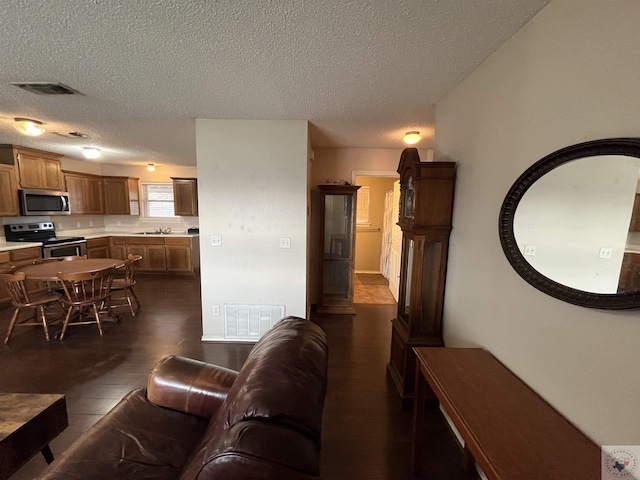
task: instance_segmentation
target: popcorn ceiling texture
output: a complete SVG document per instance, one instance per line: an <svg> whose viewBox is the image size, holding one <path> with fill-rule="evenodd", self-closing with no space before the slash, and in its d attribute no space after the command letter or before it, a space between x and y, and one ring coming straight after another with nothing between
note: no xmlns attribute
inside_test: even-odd
<svg viewBox="0 0 640 480"><path fill-rule="evenodd" d="M104 150L103 162L150 161L195 165L195 118L236 119L309 119L313 147L400 148L403 131L417 129L427 134L422 149L431 146L437 102L549 2L545 0L454 0L346 1L150 0L4 0L0 38L0 141L46 149L79 159L79 145L94 144ZM49 131L67 132L77 130L91 135L90 142L47 134L34 140L16 134L11 125L14 116L34 117L46 123ZM58 81L79 90L84 96L37 96L8 84L17 81Z"/></svg>

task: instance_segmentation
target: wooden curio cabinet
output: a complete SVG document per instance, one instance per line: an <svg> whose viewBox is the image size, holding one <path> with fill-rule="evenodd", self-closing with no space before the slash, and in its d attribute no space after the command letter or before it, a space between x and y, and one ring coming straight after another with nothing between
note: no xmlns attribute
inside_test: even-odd
<svg viewBox="0 0 640 480"><path fill-rule="evenodd" d="M356 314L353 304L353 294L354 290L353 281L355 265L354 261L357 191L360 186L327 184L318 186L320 193L321 218L318 292L317 307L317 313L336 314Z"/></svg>
<svg viewBox="0 0 640 480"><path fill-rule="evenodd" d="M412 347L443 346L442 329L443 307L449 239L451 228L456 166L455 162L421 162L416 148L407 148L402 153L398 169L401 187L398 224L403 233L397 318L392 320L391 354L388 371L398 390L404 406L410 405L413 400L416 364Z"/></svg>

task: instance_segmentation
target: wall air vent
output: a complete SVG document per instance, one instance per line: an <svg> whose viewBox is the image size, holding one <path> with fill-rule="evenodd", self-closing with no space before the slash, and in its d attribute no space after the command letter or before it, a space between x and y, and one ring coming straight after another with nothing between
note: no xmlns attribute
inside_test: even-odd
<svg viewBox="0 0 640 480"><path fill-rule="evenodd" d="M11 82L11 84L29 92L42 95L57 95L61 94L72 95L82 95L82 93L67 86L61 83L41 82Z"/></svg>
<svg viewBox="0 0 640 480"><path fill-rule="evenodd" d="M225 339L234 340L239 340L256 341L274 325L285 316L285 305L247 305L225 304L224 307L225 331Z"/></svg>

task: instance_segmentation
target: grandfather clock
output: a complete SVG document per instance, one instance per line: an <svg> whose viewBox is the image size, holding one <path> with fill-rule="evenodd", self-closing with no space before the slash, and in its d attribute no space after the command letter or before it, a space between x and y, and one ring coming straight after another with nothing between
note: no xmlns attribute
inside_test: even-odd
<svg viewBox="0 0 640 480"><path fill-rule="evenodd" d="M412 347L443 346L442 333L443 306L449 241L451 229L456 167L455 162L421 162L416 148L403 149L398 169L400 184L399 225L403 233L400 274L400 281L397 316L392 321L391 353L388 371L401 397L403 407L411 405L413 400L416 364Z"/></svg>

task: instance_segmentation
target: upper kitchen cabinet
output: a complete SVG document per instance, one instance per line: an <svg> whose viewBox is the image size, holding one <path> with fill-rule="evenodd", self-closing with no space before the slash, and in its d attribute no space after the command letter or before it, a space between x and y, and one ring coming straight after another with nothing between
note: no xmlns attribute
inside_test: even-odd
<svg viewBox="0 0 640 480"><path fill-rule="evenodd" d="M65 189L69 192L71 211L72 214L105 214L103 188L103 181L101 176L74 172L70 172L64 171Z"/></svg>
<svg viewBox="0 0 640 480"><path fill-rule="evenodd" d="M138 178L108 176L103 178L105 206L105 214L134 215L139 215L139 195Z"/></svg>
<svg viewBox="0 0 640 480"><path fill-rule="evenodd" d="M12 164L16 165L18 169L19 186L22 188L28 188L54 190L64 190L64 184L61 165L62 155L55 154L34 149L5 144L0 146L0 163L8 164L10 158Z"/></svg>
<svg viewBox="0 0 640 480"><path fill-rule="evenodd" d="M18 188L16 174L14 166L0 163L0 217L20 216L17 193Z"/></svg>
<svg viewBox="0 0 640 480"><path fill-rule="evenodd" d="M174 197L174 214L180 216L198 216L198 206L197 183L197 178L180 178L172 177Z"/></svg>

